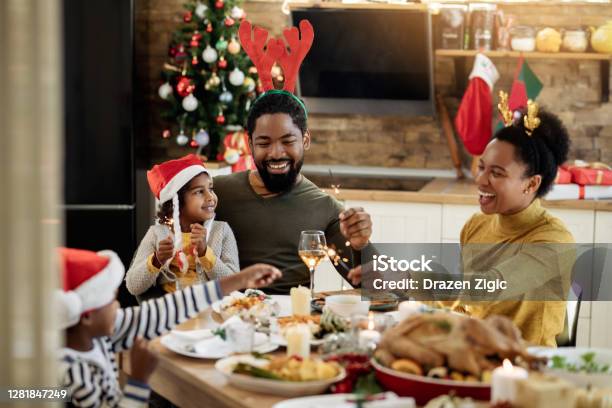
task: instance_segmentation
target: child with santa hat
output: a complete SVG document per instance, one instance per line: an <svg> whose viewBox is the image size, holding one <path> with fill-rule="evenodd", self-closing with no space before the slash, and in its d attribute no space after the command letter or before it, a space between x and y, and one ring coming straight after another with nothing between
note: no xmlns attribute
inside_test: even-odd
<svg viewBox="0 0 612 408"><path fill-rule="evenodd" d="M218 200L213 188L213 180L201 160L196 155L190 154L179 159L167 161L152 168L146 175L152 192L160 202L156 225L151 226L142 240L127 273L126 281L128 290L140 300L159 296L185 286L207 281L236 273L239 269L237 244L233 232L227 223L213 220Z"/></svg>
<svg viewBox="0 0 612 408"><path fill-rule="evenodd" d="M118 406L127 407L146 406L150 391L147 382L155 367L155 360L146 347L146 341L162 335L178 324L193 317L226 294L239 289L266 286L282 275L279 270L269 265L259 264L249 267L234 275L186 287L182 290L167 294L162 298L145 302L137 307L120 309L115 299L117 290L124 278L124 266L115 253L111 251L96 252L66 248L60 250L63 274L63 290L58 290L62 329L66 329L66 347L60 350L61 385L69 390L72 405L81 407ZM132 375L122 391L118 382L118 369L115 353L131 349Z"/></svg>

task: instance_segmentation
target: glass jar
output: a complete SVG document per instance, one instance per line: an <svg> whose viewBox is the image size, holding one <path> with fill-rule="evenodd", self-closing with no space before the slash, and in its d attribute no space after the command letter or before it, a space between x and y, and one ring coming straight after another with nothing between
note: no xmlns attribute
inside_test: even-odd
<svg viewBox="0 0 612 408"><path fill-rule="evenodd" d="M472 39L473 49L486 51L490 51L492 49L493 45L495 25L495 18L497 7L495 4L479 3L473 3L469 5L471 25L472 27Z"/></svg>
<svg viewBox="0 0 612 408"><path fill-rule="evenodd" d="M529 52L534 51L536 46L535 31L534 27L526 26L516 26L511 28L510 33L512 38L511 41L511 46L512 50L516 51L525 52Z"/></svg>
<svg viewBox="0 0 612 408"><path fill-rule="evenodd" d="M562 44L564 50L571 52L585 52L588 47L588 35L587 31L580 28L576 28L574 29L569 29L565 31Z"/></svg>

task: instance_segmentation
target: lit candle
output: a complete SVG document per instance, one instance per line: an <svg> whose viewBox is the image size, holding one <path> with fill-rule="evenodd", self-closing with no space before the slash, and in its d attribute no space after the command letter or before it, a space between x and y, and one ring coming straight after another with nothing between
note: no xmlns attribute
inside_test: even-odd
<svg viewBox="0 0 612 408"><path fill-rule="evenodd" d="M495 369L492 374L491 389L491 402L492 404L504 402L514 403L517 397L517 381L528 378L528 372L521 367L513 366L509 360L505 359L502 366Z"/></svg>
<svg viewBox="0 0 612 408"><path fill-rule="evenodd" d="M298 356L305 359L309 357L310 353L310 339L311 335L309 327L303 323L289 327L286 331L287 351L287 356Z"/></svg>
<svg viewBox="0 0 612 408"><path fill-rule="evenodd" d="M309 289L305 287L300 286L296 288L291 288L290 293L292 312L293 315L303 315L307 316L311 314L311 293Z"/></svg>
<svg viewBox="0 0 612 408"><path fill-rule="evenodd" d="M377 344L380 339L380 333L374 329L375 326L374 321L374 317L371 311L369 314L368 329L366 330L361 330L359 333L359 338L358 340L359 348L365 349L369 349L373 345Z"/></svg>
<svg viewBox="0 0 612 408"><path fill-rule="evenodd" d="M400 303L398 307L398 311L399 321L402 321L414 314L420 313L423 305L419 302L410 300L408 301L404 301Z"/></svg>

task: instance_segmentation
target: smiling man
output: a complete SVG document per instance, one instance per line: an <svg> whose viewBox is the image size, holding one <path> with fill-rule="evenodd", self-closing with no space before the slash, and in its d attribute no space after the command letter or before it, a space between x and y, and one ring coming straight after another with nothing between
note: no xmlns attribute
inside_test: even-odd
<svg viewBox="0 0 612 408"><path fill-rule="evenodd" d="M252 153L257 170L215 177L215 188L220 202L217 212L217 219L228 222L235 234L238 244L240 263L242 267L262 262L272 264L283 271L283 277L266 290L270 293L287 294L290 288L299 285L309 286L309 272L298 256L299 233L304 230L320 230L325 232L328 244L342 250L342 256L348 259L351 267L359 263L360 252L368 244L372 229L371 217L361 208L343 209L339 202L321 190L301 174L305 151L310 147L311 137L307 127L307 116L305 106L296 96L284 91L271 91L262 96L253 106L248 117L247 126ZM338 271L345 276L346 271L339 267ZM348 240L350 246L344 246Z"/></svg>

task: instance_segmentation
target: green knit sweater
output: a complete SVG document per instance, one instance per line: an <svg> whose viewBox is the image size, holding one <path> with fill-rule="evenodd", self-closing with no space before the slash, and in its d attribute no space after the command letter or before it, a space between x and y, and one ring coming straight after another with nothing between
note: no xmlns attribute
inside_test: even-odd
<svg viewBox="0 0 612 408"><path fill-rule="evenodd" d="M215 177L214 182L215 191L219 200L216 219L228 222L237 240L240 264L243 268L256 263L267 263L275 266L283 272L283 277L264 290L273 294L288 294L291 287L309 285L309 271L298 255L300 232L304 230L320 230L325 232L328 245L333 245L342 251L342 256L349 259L348 266L352 267L359 258L359 253L345 246L346 239L340 234L338 217L343 208L339 202L304 177L289 191L277 196L265 198L255 193L248 180L248 171ZM339 265L338 272L345 276L347 272Z"/></svg>

